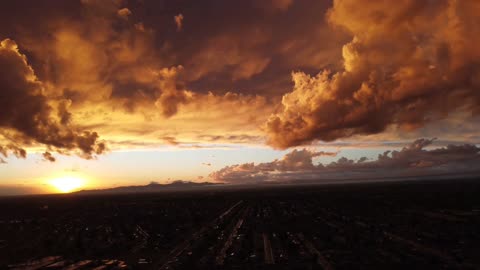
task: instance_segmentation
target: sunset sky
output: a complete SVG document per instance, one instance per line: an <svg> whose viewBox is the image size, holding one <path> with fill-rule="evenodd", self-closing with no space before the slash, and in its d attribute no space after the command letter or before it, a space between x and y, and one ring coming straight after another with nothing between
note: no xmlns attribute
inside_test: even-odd
<svg viewBox="0 0 480 270"><path fill-rule="evenodd" d="M480 174L480 0L231 0L19 0L2 2L0 15L0 195L62 192L57 182L81 181L71 189L105 188L128 185L144 185L152 182L167 183L177 180L248 184L302 180L322 181L412 176Z"/></svg>

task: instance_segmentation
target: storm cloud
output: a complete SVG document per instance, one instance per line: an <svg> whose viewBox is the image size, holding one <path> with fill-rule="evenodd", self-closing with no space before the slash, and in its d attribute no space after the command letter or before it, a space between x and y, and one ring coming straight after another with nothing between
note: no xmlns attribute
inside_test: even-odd
<svg viewBox="0 0 480 270"><path fill-rule="evenodd" d="M480 84L480 51L477 47L479 40L480 29L476 19L480 11L480 3L476 1L457 1L453 0L431 1L377 1L335 0L332 7L327 14L328 21L340 31L345 30L352 36L351 41L342 47L343 68L337 71L331 70L324 70L313 76L300 71L292 73L294 85L293 91L283 96L281 112L271 116L266 125L270 145L280 148L285 148L306 143L315 140L330 141L358 134L373 134L382 132L390 125L397 125L406 129L415 129L429 122L447 117L449 113L457 109L462 109L476 115L480 108L479 88Z"/></svg>
<svg viewBox="0 0 480 270"><path fill-rule="evenodd" d="M364 135L381 134L388 140L388 129L394 127L410 132L451 117L453 113L462 112L460 121L469 122L479 113L480 51L475 45L479 43L480 30L476 19L480 6L475 0L401 1L310 0L228 1L109 1L87 0L53 2L21 0L5 3L0 12L0 110L0 144L14 146L25 150L42 148L40 152L68 154L75 153L89 159L106 151L108 145L111 150L164 145L183 147L182 141L200 147L216 144L268 145L281 149L323 141L327 142ZM473 141L472 136L458 140Z"/></svg>
<svg viewBox="0 0 480 270"><path fill-rule="evenodd" d="M44 85L38 80L25 55L20 52L16 43L8 38L0 42L0 107L2 111L0 118L1 135L11 142L9 146L0 149L5 157L7 151L11 151L17 156L25 158L27 152L14 145L20 142L27 144L36 143L61 150L79 150L84 157L89 158L96 154L101 154L104 150L104 145L98 141L98 133L78 130L68 124L69 115L62 100L49 100L44 93ZM60 109L55 109L56 105Z"/></svg>

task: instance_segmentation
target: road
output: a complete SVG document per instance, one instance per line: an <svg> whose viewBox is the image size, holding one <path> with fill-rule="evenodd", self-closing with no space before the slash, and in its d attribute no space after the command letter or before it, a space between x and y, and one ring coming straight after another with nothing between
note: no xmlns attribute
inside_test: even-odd
<svg viewBox="0 0 480 270"><path fill-rule="evenodd" d="M263 238L264 249L265 259L265 264L275 264L275 262L272 249L270 240L267 234L265 233L262 234Z"/></svg>
<svg viewBox="0 0 480 270"><path fill-rule="evenodd" d="M175 247L171 251L164 261L166 261L158 269L169 269L169 265L179 256L186 250L190 247L190 243L199 240L206 231L211 228L220 220L231 213L235 208L243 203L243 200L240 200L221 214L211 222L205 225L198 231L192 234L191 238L187 239Z"/></svg>

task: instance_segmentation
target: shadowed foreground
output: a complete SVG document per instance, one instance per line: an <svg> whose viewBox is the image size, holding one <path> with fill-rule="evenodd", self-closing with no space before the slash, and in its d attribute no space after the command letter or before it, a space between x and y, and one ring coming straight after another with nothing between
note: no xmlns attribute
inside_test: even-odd
<svg viewBox="0 0 480 270"><path fill-rule="evenodd" d="M257 188L224 190L218 189L184 192L167 192L151 194L111 195L69 195L0 198L0 269L272 269L404 269L419 268L442 269L478 269L480 265L480 231L480 182L472 180L451 180L417 182Z"/></svg>

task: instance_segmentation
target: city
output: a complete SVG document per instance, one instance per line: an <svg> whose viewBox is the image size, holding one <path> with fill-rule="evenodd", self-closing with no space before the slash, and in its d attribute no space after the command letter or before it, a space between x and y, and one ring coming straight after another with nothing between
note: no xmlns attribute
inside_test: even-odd
<svg viewBox="0 0 480 270"><path fill-rule="evenodd" d="M383 268L478 269L480 261L477 255L480 250L480 200L477 195L480 190L480 184L474 180L441 180L437 181L401 182L389 183L241 188L235 189L213 188L206 192L195 191L109 195L60 195L17 197L5 197L0 200L0 269L309 269L372 269Z"/></svg>

